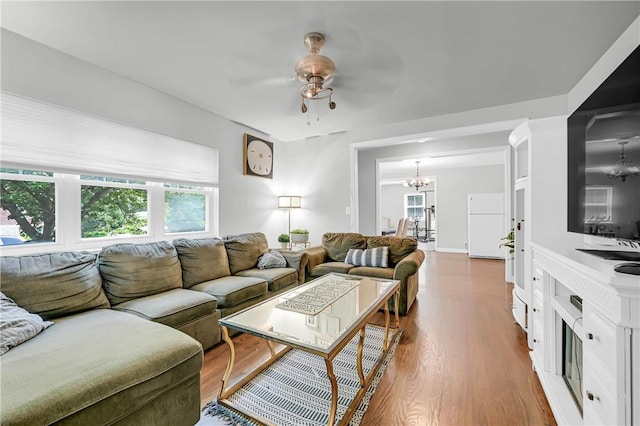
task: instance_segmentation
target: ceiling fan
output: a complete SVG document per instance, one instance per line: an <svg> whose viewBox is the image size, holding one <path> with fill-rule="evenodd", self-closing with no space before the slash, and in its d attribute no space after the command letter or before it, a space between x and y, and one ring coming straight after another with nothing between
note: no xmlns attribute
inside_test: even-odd
<svg viewBox="0 0 640 426"><path fill-rule="evenodd" d="M292 102L278 102L279 107L292 117L301 113L316 113L321 115L336 108L336 100L345 113L363 111L375 105L382 99L386 99L397 87L396 76L402 75L402 62L398 54L388 43L349 25L336 25L324 22L315 22L308 27L326 29L321 32L307 32L302 39L308 53L302 58L296 54L288 42L292 33L298 30L297 26L282 27L258 39L265 44L257 48L253 45L250 51L235 52L232 60L237 63L229 68L234 69L234 76L228 81L249 99L256 97L267 98L275 96L280 100L291 99ZM273 49L274 43L289 47L285 49ZM311 101L327 99L329 108L323 102L311 103ZM319 52L330 49L330 58ZM287 93L300 95L288 98ZM340 71L335 69L338 62Z"/></svg>
<svg viewBox="0 0 640 426"><path fill-rule="evenodd" d="M336 69L335 63L328 57L320 54L320 50L324 45L325 39L323 34L316 32L311 32L304 35L304 43L310 53L299 61L295 67L295 71L297 79L304 83L299 92L302 98L301 113L307 113L308 109L307 105L305 101L329 99L328 107L332 110L336 108L336 103L332 100L333 88L324 86L333 79Z"/></svg>

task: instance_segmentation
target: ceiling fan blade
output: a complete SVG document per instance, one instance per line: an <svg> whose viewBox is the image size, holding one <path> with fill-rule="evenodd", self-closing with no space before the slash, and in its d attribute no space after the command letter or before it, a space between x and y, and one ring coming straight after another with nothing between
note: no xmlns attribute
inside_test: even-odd
<svg viewBox="0 0 640 426"><path fill-rule="evenodd" d="M243 77L235 77L228 80L229 84L235 87L256 89L261 88L267 88L290 87L295 90L297 83L295 76L285 77L252 77L247 76Z"/></svg>

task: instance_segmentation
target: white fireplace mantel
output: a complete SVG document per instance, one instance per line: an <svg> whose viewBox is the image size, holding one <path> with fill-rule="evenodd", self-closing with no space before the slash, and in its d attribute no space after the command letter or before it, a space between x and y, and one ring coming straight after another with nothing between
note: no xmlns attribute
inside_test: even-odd
<svg viewBox="0 0 640 426"><path fill-rule="evenodd" d="M640 425L640 374L637 355L640 351L640 277L614 272L613 268L619 261L607 260L576 250L578 248L595 248L586 246L561 246L549 247L532 243L533 300L528 323L535 343L531 352L531 357L552 409L559 424L597 424ZM581 414L562 378L562 320L573 327L583 345L583 378L582 395L583 413ZM582 310L570 304L572 294L582 298Z"/></svg>

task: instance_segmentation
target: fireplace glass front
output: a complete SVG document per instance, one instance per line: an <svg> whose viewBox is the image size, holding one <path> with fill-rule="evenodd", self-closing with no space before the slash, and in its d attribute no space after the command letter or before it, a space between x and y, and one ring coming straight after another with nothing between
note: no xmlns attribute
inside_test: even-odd
<svg viewBox="0 0 640 426"><path fill-rule="evenodd" d="M582 374L583 370L582 355L582 342L567 323L563 319L563 327L562 340L563 344L562 371L563 377L566 384L581 413L583 408L582 387Z"/></svg>

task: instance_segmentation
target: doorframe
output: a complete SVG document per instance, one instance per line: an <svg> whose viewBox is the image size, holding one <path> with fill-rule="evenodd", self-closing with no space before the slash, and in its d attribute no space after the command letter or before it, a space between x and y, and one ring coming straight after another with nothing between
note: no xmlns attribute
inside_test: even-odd
<svg viewBox="0 0 640 426"><path fill-rule="evenodd" d="M432 157L481 154L488 152L503 152L503 159L501 164L504 166L504 185L505 207L505 229L510 229L510 219L513 214L512 207L512 197L511 190L513 187L511 157L511 145L498 145L491 147L449 151L423 153L394 157L376 158L375 163L375 212L376 234L381 235L381 207L382 203L381 196L381 186L380 165L385 162L409 160L423 155ZM439 200L437 188L438 184L437 177L431 176L427 176L434 179L434 184L436 211L436 235L435 248L437 252L443 249L439 244L440 227L439 213L441 209L438 208ZM458 252L466 253L466 249L462 249ZM451 251L448 248L444 251Z"/></svg>

